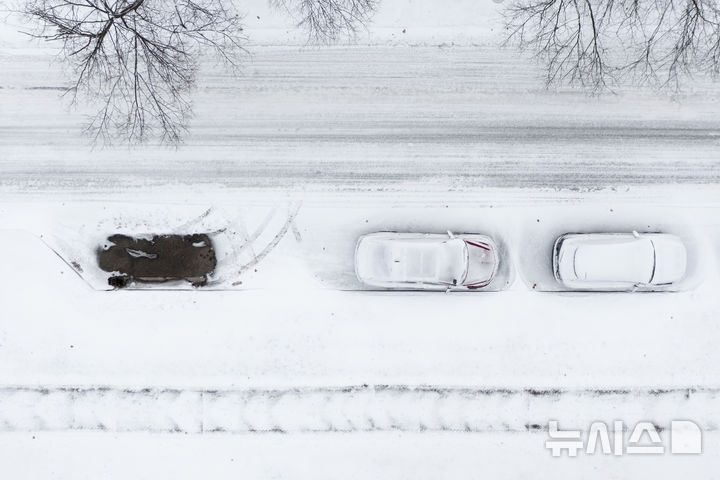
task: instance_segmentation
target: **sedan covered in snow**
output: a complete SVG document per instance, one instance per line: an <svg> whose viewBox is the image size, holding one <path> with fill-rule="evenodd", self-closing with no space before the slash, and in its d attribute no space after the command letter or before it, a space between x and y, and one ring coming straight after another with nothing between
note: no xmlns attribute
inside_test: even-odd
<svg viewBox="0 0 720 480"><path fill-rule="evenodd" d="M686 249L682 241L675 235L659 233L641 233L623 233L566 234L557 239L554 247L553 262L555 278L567 288L579 290L599 290L616 291L661 289L679 281L685 276L687 261Z"/></svg>
<svg viewBox="0 0 720 480"><path fill-rule="evenodd" d="M365 284L377 287L392 289L446 290L453 289L479 289L487 286L492 282L498 267L497 249L493 241L485 235L473 234L437 234L378 232L361 236L357 242L355 254L355 267L357 278Z"/></svg>

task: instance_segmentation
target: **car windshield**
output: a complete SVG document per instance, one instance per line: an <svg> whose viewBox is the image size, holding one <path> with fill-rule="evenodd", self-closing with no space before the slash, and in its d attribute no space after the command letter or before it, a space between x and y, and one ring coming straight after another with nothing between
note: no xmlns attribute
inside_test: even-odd
<svg viewBox="0 0 720 480"><path fill-rule="evenodd" d="M641 283L651 281L654 263L654 250L651 242L648 238L633 239L612 239L592 244L579 246L575 254L574 263L574 268L578 279L590 281L612 281Z"/></svg>
<svg viewBox="0 0 720 480"><path fill-rule="evenodd" d="M437 278L439 282L459 285L463 283L467 274L468 256L467 247L464 241L458 239L454 239L443 243L442 248L442 254L439 256L437 270Z"/></svg>
<svg viewBox="0 0 720 480"><path fill-rule="evenodd" d="M495 257L493 252L490 247L483 243L479 243L471 242L467 247L469 256L468 269L467 275L465 280L465 284L470 285L486 282L492 279L495 268Z"/></svg>

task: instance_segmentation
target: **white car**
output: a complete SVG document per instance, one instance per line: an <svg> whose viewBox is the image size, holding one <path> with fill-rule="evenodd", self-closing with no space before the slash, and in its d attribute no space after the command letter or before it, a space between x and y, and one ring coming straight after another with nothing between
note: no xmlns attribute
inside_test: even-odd
<svg viewBox="0 0 720 480"><path fill-rule="evenodd" d="M434 234L412 233L378 232L361 236L357 242L355 254L355 269L358 280L368 285L391 289L426 290L477 289L485 287L492 282L498 267L497 247L488 236L476 234Z"/></svg>
<svg viewBox="0 0 720 480"><path fill-rule="evenodd" d="M681 280L685 276L687 263L686 249L682 241L675 235L659 233L634 233L623 233L566 234L558 238L554 246L553 263L555 278L567 288L579 290L596 290L617 291L661 289Z"/></svg>

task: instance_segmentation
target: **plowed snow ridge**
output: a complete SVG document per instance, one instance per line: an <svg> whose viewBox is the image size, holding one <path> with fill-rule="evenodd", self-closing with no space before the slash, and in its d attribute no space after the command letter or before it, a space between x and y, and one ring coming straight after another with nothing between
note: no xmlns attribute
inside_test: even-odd
<svg viewBox="0 0 720 480"><path fill-rule="evenodd" d="M713 417L720 390L687 388L662 390L562 390L445 388L395 385L371 386L362 385L333 388L302 388L279 390L218 390L83 388L0 388L0 430L7 431L97 430L119 432L145 431L202 433L207 432L251 433L257 432L410 431L516 432L547 429L548 420L559 420L563 426L584 429L594 421L610 421L620 418L626 422L651 421L660 428L667 428L671 420L685 418L692 411L692 419L705 431L718 430Z"/></svg>

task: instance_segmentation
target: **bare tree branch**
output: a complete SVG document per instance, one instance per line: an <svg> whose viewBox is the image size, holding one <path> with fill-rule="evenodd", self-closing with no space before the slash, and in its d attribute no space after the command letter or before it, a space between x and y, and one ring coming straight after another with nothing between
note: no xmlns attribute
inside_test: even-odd
<svg viewBox="0 0 720 480"><path fill-rule="evenodd" d="M717 0L517 0L505 9L507 41L536 52L547 63L547 80L549 84L577 83L600 91L626 78L636 83L679 89L683 80L695 73L707 74L716 77L720 71L720 8Z"/></svg>
<svg viewBox="0 0 720 480"><path fill-rule="evenodd" d="M298 20L298 26L307 30L311 40L320 43L329 43L334 42L344 37L352 37L358 29L366 25L371 19L376 9L379 0L271 0L271 4L286 11Z"/></svg>
<svg viewBox="0 0 720 480"><path fill-rule="evenodd" d="M176 143L181 141L191 112L189 94L195 85L199 58L204 51L211 51L233 68L240 63L244 39L240 16L222 0L29 0L24 10L25 15L39 22L39 30L32 36L61 44L61 55L69 64L76 76L73 85L68 91L76 102L80 93L100 100L102 105L88 127L96 139L101 137L107 142L117 133L132 142L142 141L155 134L164 141Z"/></svg>

